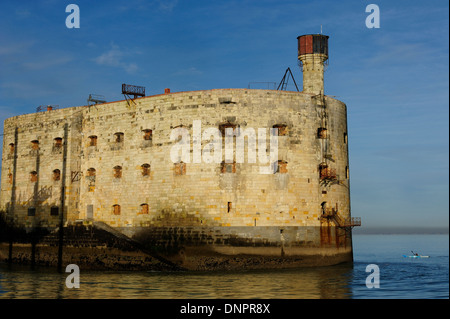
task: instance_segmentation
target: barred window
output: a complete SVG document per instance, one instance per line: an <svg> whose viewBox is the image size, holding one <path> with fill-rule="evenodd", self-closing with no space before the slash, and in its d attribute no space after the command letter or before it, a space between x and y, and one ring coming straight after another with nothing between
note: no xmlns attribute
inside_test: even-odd
<svg viewBox="0 0 450 319"><path fill-rule="evenodd" d="M120 166L116 166L112 169L114 170L114 178L121 178L122 176L122 167Z"/></svg>
<svg viewBox="0 0 450 319"><path fill-rule="evenodd" d="M326 139L328 137L328 133L326 128L320 127L322 128L318 128L317 133L317 137L320 139Z"/></svg>
<svg viewBox="0 0 450 319"><path fill-rule="evenodd" d="M113 214L116 215L120 215L121 211L121 209L120 205L116 204L112 206L113 210Z"/></svg>
<svg viewBox="0 0 450 319"><path fill-rule="evenodd" d="M124 140L124 133L120 132L118 132L114 134L116 144L117 143L122 143Z"/></svg>
<svg viewBox="0 0 450 319"><path fill-rule="evenodd" d="M141 212L139 213L144 214L148 214L149 212L149 205L145 203L140 205L141 207Z"/></svg>
<svg viewBox="0 0 450 319"><path fill-rule="evenodd" d="M142 166L141 164L142 176L149 176L150 174L150 165L148 164L143 164Z"/></svg>
<svg viewBox="0 0 450 319"><path fill-rule="evenodd" d="M146 130L143 130L144 134L143 136L144 140L151 141L152 139L152 130L148 129L144 129Z"/></svg>
<svg viewBox="0 0 450 319"><path fill-rule="evenodd" d="M32 141L31 142L31 149L34 150L39 150L39 142L38 140L34 140Z"/></svg>
<svg viewBox="0 0 450 319"><path fill-rule="evenodd" d="M38 176L37 172L36 171L32 171L31 173L30 171L30 181L33 182L37 182Z"/></svg>
<svg viewBox="0 0 450 319"><path fill-rule="evenodd" d="M89 141L88 146L97 146L97 136L93 135L88 137Z"/></svg>
<svg viewBox="0 0 450 319"><path fill-rule="evenodd" d="M89 168L87 171L87 176L90 177L94 177L96 176L96 172L95 168Z"/></svg>
<svg viewBox="0 0 450 319"><path fill-rule="evenodd" d="M59 181L61 177L61 174L59 169L55 169L54 171L53 169L53 180L55 181Z"/></svg>
<svg viewBox="0 0 450 319"><path fill-rule="evenodd" d="M62 138L58 137L57 136L54 140L54 147L58 148L62 147Z"/></svg>

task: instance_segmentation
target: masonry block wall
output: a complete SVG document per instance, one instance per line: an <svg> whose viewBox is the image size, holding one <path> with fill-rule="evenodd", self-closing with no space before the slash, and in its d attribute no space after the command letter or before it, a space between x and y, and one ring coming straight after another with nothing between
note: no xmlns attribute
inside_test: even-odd
<svg viewBox="0 0 450 319"><path fill-rule="evenodd" d="M64 218L67 223L87 219L102 221L114 227L163 226L321 226L321 214L331 209L337 210L340 218L350 218L348 153L347 140L347 117L345 104L330 97L319 98L312 94L282 91L237 89L218 89L201 91L173 93L102 104L94 107L74 107L18 116L5 120L4 130L1 184L1 209L7 211L17 224L31 227L36 226L53 227L58 225L61 209L61 196L64 196ZM244 163L219 164L215 163L188 163L177 165L171 161L170 150L176 142L170 140L172 129L184 126L191 134L191 151L193 147L193 123L196 119L201 121L202 129L230 125L241 130L278 127L280 132L278 150L279 169L272 174L260 174L259 167L266 164L247 162L247 149ZM326 128L326 134L320 133L320 128ZM210 141L203 140L202 148Z"/></svg>

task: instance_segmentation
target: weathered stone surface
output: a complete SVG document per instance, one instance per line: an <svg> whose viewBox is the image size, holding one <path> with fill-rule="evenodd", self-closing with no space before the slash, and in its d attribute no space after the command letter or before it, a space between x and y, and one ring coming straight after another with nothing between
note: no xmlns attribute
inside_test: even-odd
<svg viewBox="0 0 450 319"><path fill-rule="evenodd" d="M309 247L320 255L322 244L351 252L351 234L340 229L338 236L333 235L335 222L321 217L333 208L342 221L350 217L346 105L332 98L303 93L269 90L219 89L202 91L173 93L115 102L89 107L74 107L18 116L5 120L4 129L0 206L20 225L31 229L36 226L52 228L58 226L61 210L61 192L64 184L64 213L66 225L81 220L94 219L138 237L139 230L160 232L159 241L152 242L154 247L171 246L173 236L182 236L184 244L196 232L196 236L205 236L200 230L217 230L222 236L212 236L200 242L211 251L211 241L222 247L239 245L254 247L281 247L280 228L298 229L284 235L290 246ZM246 150L245 163L236 163L231 172L223 172L219 163L186 163L184 175L178 175L170 156L170 151L175 142L170 140L171 129L182 126L189 130L193 150L193 123L196 119L201 121L202 130L230 123L242 129L269 129L278 124L286 125L286 134L279 137L279 158L285 165L277 174L260 174L261 163L248 163ZM321 178L320 164L325 163L332 178ZM231 237L231 229L246 228L245 232ZM318 129L325 127L327 131L326 138L318 137ZM59 215L51 215L51 207L59 207ZM57 138L62 139L62 149L54 146ZM142 173L144 163L150 165L148 174ZM54 180L54 170L60 170L60 180ZM37 181L31 181L30 172L37 172ZM33 149L32 141L39 141L39 150ZM178 234L167 234L168 229L179 229ZM29 216L29 207L36 208L34 216ZM243 238L250 238L247 244Z"/></svg>

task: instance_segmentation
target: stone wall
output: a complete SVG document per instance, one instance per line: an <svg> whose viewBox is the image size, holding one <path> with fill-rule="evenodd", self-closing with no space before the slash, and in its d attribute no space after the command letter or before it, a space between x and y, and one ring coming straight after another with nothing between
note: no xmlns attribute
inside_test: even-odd
<svg viewBox="0 0 450 319"><path fill-rule="evenodd" d="M60 207L62 185L66 196L64 202L68 221L91 218L115 227L154 226L320 226L324 207L336 209L343 219L350 217L346 109L345 103L327 97L323 100L310 94L282 91L235 89L212 90L174 93L108 103L89 107L75 107L18 116L5 120L4 130L1 184L1 208L13 213L17 223L27 226L57 226L60 216L51 207ZM279 137L279 159L286 163L284 170L274 174L259 174L260 163L237 163L231 172L222 172L221 163L187 163L184 175L177 175L177 169L170 158L170 151L175 142L170 140L171 130L181 126L187 128L193 137L193 122L201 120L202 130L229 123L243 129L271 128L278 124L286 125L286 134ZM319 165L324 162L335 172L335 179L321 179ZM327 138L318 138L318 129L325 126L327 130ZM149 175L143 175L143 164L148 164ZM35 216L28 216L30 207L36 207ZM58 168L61 178L57 180L54 173ZM37 180L32 180L31 172L37 172ZM62 139L61 146L55 145L57 137ZM32 142L39 141L38 151ZM202 148L209 142L203 141Z"/></svg>

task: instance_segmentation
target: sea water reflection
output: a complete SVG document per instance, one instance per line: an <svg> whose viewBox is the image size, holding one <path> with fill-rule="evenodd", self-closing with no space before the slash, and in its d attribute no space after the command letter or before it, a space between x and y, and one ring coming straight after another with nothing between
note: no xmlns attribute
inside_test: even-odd
<svg viewBox="0 0 450 319"><path fill-rule="evenodd" d="M80 288L74 288L70 289L66 287L66 279L69 274L59 274L55 270L45 269L38 269L32 270L27 267L0 265L0 298L22 298L93 299L185 299L200 298L239 299L244 298L259 299L318 299L322 298L331 299L339 299L352 298L351 287L353 272L351 264L328 267L267 271L203 272L199 273L187 272L176 273L146 272L84 272L80 268Z"/></svg>

